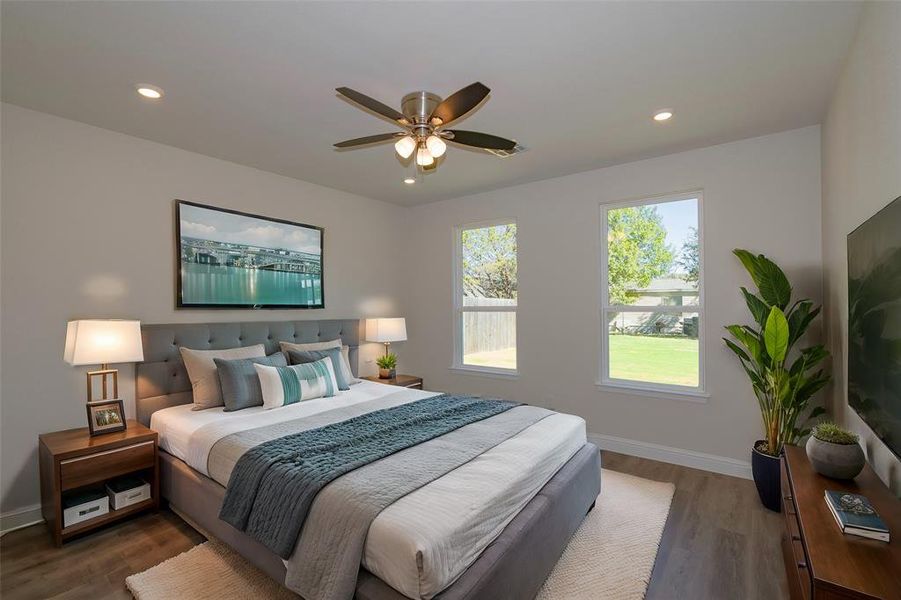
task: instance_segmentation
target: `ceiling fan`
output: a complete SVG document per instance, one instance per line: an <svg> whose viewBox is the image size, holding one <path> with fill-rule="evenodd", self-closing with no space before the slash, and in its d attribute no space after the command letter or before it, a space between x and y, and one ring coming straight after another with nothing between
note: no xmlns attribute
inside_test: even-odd
<svg viewBox="0 0 901 600"><path fill-rule="evenodd" d="M515 141L484 133L445 128L453 123L462 119L478 107L490 93L490 89L478 81L461 89L445 99L429 92L421 91L408 94L402 98L400 112L370 97L347 87L336 88L337 92L354 103L396 123L403 131L392 133L386 133L346 140L333 145L340 149L360 147L394 140L396 153L406 161L416 152L415 163L421 170L428 171L437 168L437 159L446 153L446 141L465 146L482 149L500 156L508 156L518 149Z"/></svg>

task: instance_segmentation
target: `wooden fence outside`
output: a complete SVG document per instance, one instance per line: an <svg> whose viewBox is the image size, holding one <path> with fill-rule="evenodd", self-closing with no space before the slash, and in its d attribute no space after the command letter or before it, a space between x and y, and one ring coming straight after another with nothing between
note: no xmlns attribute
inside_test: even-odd
<svg viewBox="0 0 901 600"><path fill-rule="evenodd" d="M464 355L480 352L503 350L516 347L516 312L475 312L465 311L463 315L464 323ZM515 307L517 301L505 299L470 298L464 298L464 306L510 306Z"/></svg>

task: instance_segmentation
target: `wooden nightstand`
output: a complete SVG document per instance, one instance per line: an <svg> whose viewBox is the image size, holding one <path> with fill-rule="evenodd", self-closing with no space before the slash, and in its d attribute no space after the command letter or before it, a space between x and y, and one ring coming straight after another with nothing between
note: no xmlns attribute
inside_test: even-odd
<svg viewBox="0 0 901 600"><path fill-rule="evenodd" d="M398 374L396 377L388 379L382 379L377 376L364 377L363 379L374 382L414 389L423 389L423 378L409 375Z"/></svg>
<svg viewBox="0 0 901 600"><path fill-rule="evenodd" d="M39 454L41 485L42 511L54 542L58 546L68 539L146 509L159 507L158 434L136 421L128 420L126 431L90 436L88 427L43 434L39 435ZM106 481L127 474L138 475L151 485L151 498L115 511L110 507L109 513L64 528L62 502L64 493L92 486L102 486Z"/></svg>

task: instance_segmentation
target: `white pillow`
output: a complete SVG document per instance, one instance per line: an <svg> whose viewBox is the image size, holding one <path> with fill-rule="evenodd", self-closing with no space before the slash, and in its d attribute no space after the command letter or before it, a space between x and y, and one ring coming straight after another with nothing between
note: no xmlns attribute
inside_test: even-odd
<svg viewBox="0 0 901 600"><path fill-rule="evenodd" d="M193 410L202 410L224 405L217 369L214 359L240 359L265 357L265 347L261 344L251 346L218 350L197 350L181 347L180 352L193 389Z"/></svg>
<svg viewBox="0 0 901 600"><path fill-rule="evenodd" d="M316 398L336 396L338 388L331 359L327 357L315 362L283 367L253 364L260 381L264 408L269 409Z"/></svg>
<svg viewBox="0 0 901 600"><path fill-rule="evenodd" d="M301 351L315 351L336 348L341 348L341 368L345 379L349 385L360 383L362 380L355 378L350 367L349 360L349 346L342 344L342 340L339 338L331 341L310 343L302 343L280 342L280 347L282 351L286 353L290 350Z"/></svg>

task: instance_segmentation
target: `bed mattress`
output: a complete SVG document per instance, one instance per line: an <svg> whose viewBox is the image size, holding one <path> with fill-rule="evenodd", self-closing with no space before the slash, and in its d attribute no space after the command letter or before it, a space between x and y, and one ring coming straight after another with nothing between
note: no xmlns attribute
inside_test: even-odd
<svg viewBox="0 0 901 600"><path fill-rule="evenodd" d="M584 420L573 415L555 414L538 422L467 463L402 498L380 513L370 527L364 548L363 567L409 598L431 598L456 580L542 487L586 442ZM150 426L160 433L160 447L207 476L207 455L214 442L228 434L290 419L302 418L335 407L336 403L348 405L385 397L386 405L397 403L400 396L408 401L429 397L435 393L407 389L399 396L399 388L371 382L363 382L333 398L319 399L270 410L259 407L228 413L219 408L192 412L190 404L155 411Z"/></svg>

